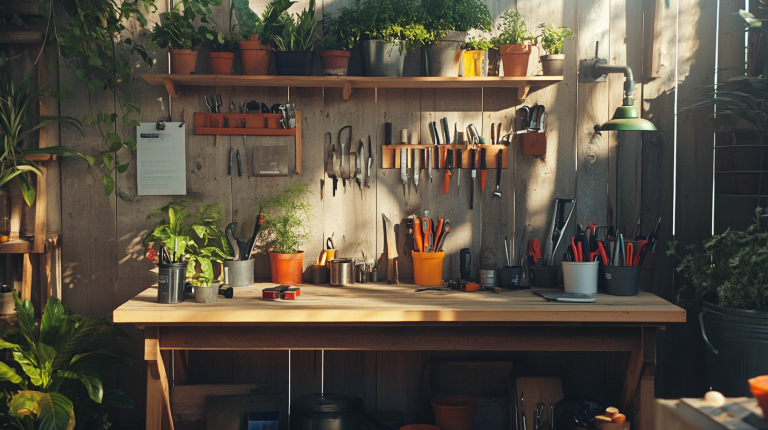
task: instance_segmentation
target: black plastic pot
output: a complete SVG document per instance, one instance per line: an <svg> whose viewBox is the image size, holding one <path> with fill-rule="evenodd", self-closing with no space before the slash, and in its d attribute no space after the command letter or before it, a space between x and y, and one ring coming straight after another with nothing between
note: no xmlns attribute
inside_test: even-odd
<svg viewBox="0 0 768 430"><path fill-rule="evenodd" d="M275 51L274 53L276 64L277 75L292 76L312 76L313 66L314 51Z"/></svg>
<svg viewBox="0 0 768 430"><path fill-rule="evenodd" d="M728 397L747 397L751 396L747 380L752 377L768 374L768 312L751 310L746 310L723 307L707 302L703 302L702 311L699 315L700 326L705 343L708 386Z"/></svg>

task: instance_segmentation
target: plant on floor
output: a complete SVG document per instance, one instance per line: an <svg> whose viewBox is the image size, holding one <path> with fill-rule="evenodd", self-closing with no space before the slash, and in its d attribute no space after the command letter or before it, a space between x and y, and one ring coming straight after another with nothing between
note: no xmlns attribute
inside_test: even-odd
<svg viewBox="0 0 768 430"><path fill-rule="evenodd" d="M360 38L361 31L357 23L357 18L356 9L344 6L335 15L327 12L323 14L323 37L321 41L321 49L328 50L338 50L351 51L358 42Z"/></svg>
<svg viewBox="0 0 768 430"><path fill-rule="evenodd" d="M493 19L487 5L482 0L421 0L421 20L428 35L423 43L437 43L450 31L460 31L464 32L474 29L491 31L493 26Z"/></svg>
<svg viewBox="0 0 768 430"><path fill-rule="evenodd" d="M98 348L95 344L101 340L118 337L127 337L124 331L105 318L89 318L68 312L57 298L49 298L40 324L36 323L34 308L29 300L22 301L14 291L17 321L14 325L0 328L0 348L10 353L14 361L9 364L0 361L0 401L5 406L0 411L0 425L4 428L16 428L20 430L58 430L83 429L92 418L102 419L107 407L133 408L133 401L122 391L103 391L103 380L111 369L124 363L131 356L120 347Z"/></svg>
<svg viewBox="0 0 768 430"><path fill-rule="evenodd" d="M527 25L518 11L509 9L505 11L501 16L502 22L497 25L497 29L499 34L491 39L491 43L496 50L503 45L517 45L535 41L534 35L527 29Z"/></svg>
<svg viewBox="0 0 768 430"><path fill-rule="evenodd" d="M482 37L477 38L471 37L459 47L463 50L476 50L485 51L491 49L491 43L486 38Z"/></svg>
<svg viewBox="0 0 768 430"><path fill-rule="evenodd" d="M273 253L286 254L295 254L301 251L301 246L311 238L314 207L308 200L309 195L315 195L309 189L306 183L297 182L289 186L276 196L262 199L258 204L265 218L262 227L263 235L266 239Z"/></svg>
<svg viewBox="0 0 768 430"><path fill-rule="evenodd" d="M758 207L755 211L755 223L743 231L734 231L728 230L722 234L703 240L703 251L697 251L694 245L686 247L687 254L682 258L676 249L677 241L670 242L670 248L667 254L678 258L680 262L676 270L688 280L688 285L683 286L677 293L678 302L696 305L700 305L703 300L725 307L768 311L768 232L761 227L761 222L768 217L768 209Z"/></svg>
<svg viewBox="0 0 768 430"><path fill-rule="evenodd" d="M214 279L213 262L221 262L231 256L232 252L225 238L225 234L218 225L222 218L222 209L220 204L202 205L196 214L187 213L188 206L185 200L176 200L161 208L153 208L146 218L162 218L145 237L143 243L145 247L153 243L166 246L171 252L176 245L178 255L184 255L188 262L186 274L194 285L208 284ZM188 219L194 219L192 223L184 222Z"/></svg>
<svg viewBox="0 0 768 430"><path fill-rule="evenodd" d="M421 14L416 0L364 0L355 0L356 15L361 33L361 39L368 40L382 40L386 42L405 41L407 51L412 51L422 44L429 40L429 35L421 21Z"/></svg>
<svg viewBox="0 0 768 430"><path fill-rule="evenodd" d="M260 17L250 8L248 0L232 0L234 9L241 35L243 40L250 40L251 35L258 35L261 42L265 44L269 43L275 35L282 33L284 24L281 20L281 15L289 9L296 1L286 0L272 0L266 7L261 17Z"/></svg>
<svg viewBox="0 0 768 430"><path fill-rule="evenodd" d="M73 118L64 116L46 116L34 117L30 116L30 110L38 103L39 99L48 96L44 93L49 87L32 90L32 74L30 71L17 86L12 77L5 73L0 83L0 140L2 144L0 156L0 187L15 178L19 183L25 202L30 206L35 202L36 194L31 175L43 176L40 166L34 161L30 160L24 156L38 154L47 154L63 156L82 156L68 147L60 146L41 148L24 148L20 147L26 138L32 137L35 132L45 126L62 123L70 125L81 131L79 121Z"/></svg>
<svg viewBox="0 0 768 430"><path fill-rule="evenodd" d="M538 36L538 40L545 51L550 55L562 54L563 46L564 42L568 39L576 36L568 27L556 27L553 22L549 28L543 24L539 25L540 32Z"/></svg>
<svg viewBox="0 0 768 430"><path fill-rule="evenodd" d="M315 49L317 41L313 40L315 29L318 23L315 19L315 0L310 0L308 7L294 17L286 12L280 15L280 21L282 24L282 32L273 36L274 43L278 51L311 51Z"/></svg>
<svg viewBox="0 0 768 430"><path fill-rule="evenodd" d="M166 49L186 49L197 50L204 41L209 41L217 39L215 33L210 30L204 25L200 25L195 28L194 22L198 16L196 9L187 0L174 4L172 11L160 13L160 23L155 25L151 34L151 39L159 48ZM210 23L207 15L203 14L200 17L200 22L206 24Z"/></svg>

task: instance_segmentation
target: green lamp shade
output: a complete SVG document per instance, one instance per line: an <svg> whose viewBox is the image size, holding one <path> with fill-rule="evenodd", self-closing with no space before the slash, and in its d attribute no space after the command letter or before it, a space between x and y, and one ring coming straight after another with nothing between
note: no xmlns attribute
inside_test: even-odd
<svg viewBox="0 0 768 430"><path fill-rule="evenodd" d="M612 119L608 121L601 126L601 130L606 131L657 131L655 125L650 121L640 118L636 106L628 106L624 105L617 108Z"/></svg>

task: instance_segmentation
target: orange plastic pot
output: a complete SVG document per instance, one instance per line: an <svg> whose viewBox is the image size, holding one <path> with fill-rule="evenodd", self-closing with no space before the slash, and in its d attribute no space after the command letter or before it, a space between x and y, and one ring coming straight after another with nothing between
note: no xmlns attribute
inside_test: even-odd
<svg viewBox="0 0 768 430"><path fill-rule="evenodd" d="M765 417L768 417L768 375L763 375L748 380L750 390L755 398L756 398L762 410Z"/></svg>
<svg viewBox="0 0 768 430"><path fill-rule="evenodd" d="M488 75L483 73L483 61L486 51L480 50L465 50L463 53L463 77L478 77Z"/></svg>
<svg viewBox="0 0 768 430"><path fill-rule="evenodd" d="M197 52L190 49L170 49L171 73L176 74L190 74L195 72L197 56Z"/></svg>
<svg viewBox="0 0 768 430"><path fill-rule="evenodd" d="M442 277L443 263L445 252L418 252L412 251L412 255L414 268L414 283L418 285L427 286L439 286L442 282Z"/></svg>
<svg viewBox="0 0 768 430"><path fill-rule="evenodd" d="M436 426L425 424L410 424L412 425L407 425L400 428L400 430L441 430L441 428Z"/></svg>
<svg viewBox="0 0 768 430"><path fill-rule="evenodd" d="M272 50L269 46L262 44L258 39L258 35L251 35L251 40L247 41L239 41L243 75L268 75L269 60Z"/></svg>
<svg viewBox="0 0 768 430"><path fill-rule="evenodd" d="M504 69L504 76L526 76L527 74L529 58L531 53L531 44L517 44L515 45L504 45L500 46L499 52L501 56L502 62Z"/></svg>
<svg viewBox="0 0 768 430"><path fill-rule="evenodd" d="M270 252L271 274L271 279L273 283L287 285L297 285L302 283L302 276L304 252L293 254L282 254Z"/></svg>
<svg viewBox="0 0 768 430"><path fill-rule="evenodd" d="M324 75L329 76L345 76L347 75L349 59L352 52L340 50L324 50L320 52L320 56Z"/></svg>
<svg viewBox="0 0 768 430"><path fill-rule="evenodd" d="M436 398L431 401L435 417L436 425L442 430L473 430L473 425L477 402L475 398L467 396L445 396Z"/></svg>
<svg viewBox="0 0 768 430"><path fill-rule="evenodd" d="M210 52L209 57L211 68L211 73L215 75L231 75L233 71L233 63L235 54L231 52Z"/></svg>

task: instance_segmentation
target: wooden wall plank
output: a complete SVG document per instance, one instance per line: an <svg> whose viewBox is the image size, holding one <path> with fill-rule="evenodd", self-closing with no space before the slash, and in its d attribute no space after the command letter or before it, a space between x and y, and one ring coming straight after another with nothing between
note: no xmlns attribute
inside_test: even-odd
<svg viewBox="0 0 768 430"><path fill-rule="evenodd" d="M418 402L420 382L420 353L416 351L377 351L376 384L377 399L376 410L399 411L404 414L405 423L418 423Z"/></svg>

